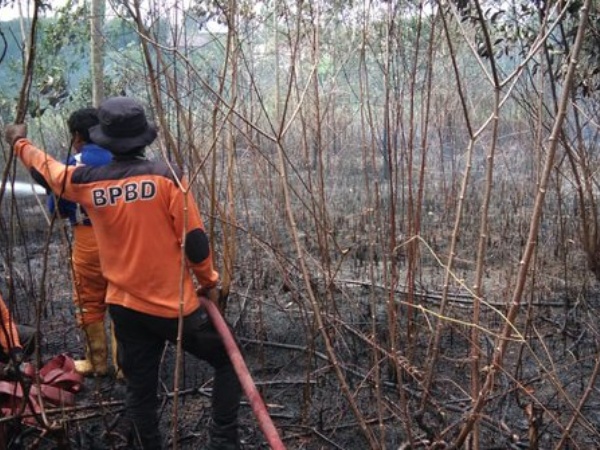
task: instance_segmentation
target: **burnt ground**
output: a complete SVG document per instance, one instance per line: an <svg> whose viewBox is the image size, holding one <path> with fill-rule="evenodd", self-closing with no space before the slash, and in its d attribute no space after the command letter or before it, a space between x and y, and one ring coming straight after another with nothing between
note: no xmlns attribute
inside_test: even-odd
<svg viewBox="0 0 600 450"><path fill-rule="evenodd" d="M436 380L431 389L427 408L421 411L422 375L427 367L433 316L424 311L439 308L439 273L420 281L419 309L407 308L404 294L398 292L398 341L403 345L399 360L404 370L399 380L383 349L390 328L384 292L361 281L361 269L356 267L352 277L327 288L317 280L314 286L323 308L324 323L336 353L338 367L362 416L388 450L402 447L410 428L415 448L444 448L457 434L469 410L469 338L471 313L467 296L453 295L448 313L454 316L440 337ZM564 434L568 436L561 448L600 448L600 396L596 386L598 291L593 282L574 289L557 282L529 295L524 306L529 312L519 328L525 334L511 345L481 420L481 449L554 448ZM369 447L339 381L304 293L300 276L289 271L284 278L266 260L239 270L226 315L236 332L251 373L268 406L269 411L288 449L331 449L362 450ZM48 236L40 230L16 235L3 248L4 271L2 293L6 292L7 274L11 274L15 293L10 304L20 322L34 324L38 314L42 339L39 353L42 362L63 351L77 358L83 355L83 343L74 323L67 260L68 244L58 231ZM56 428L50 431L27 425L12 427L6 449L116 449L106 437L106 430L118 420L123 409L123 386L109 378L96 380L88 379L73 408L49 408L48 419ZM174 413L173 390L174 347L167 345L161 372L161 430L169 448L199 449L205 441L210 409L211 371L207 365L190 357L184 357L177 416L177 442L173 442ZM501 313L506 311L506 305L498 304L482 311L482 374L492 355L494 334L502 327ZM241 436L244 450L268 448L249 405L245 402L240 413ZM579 411L580 420L569 423L575 409ZM3 419L5 424L16 424L15 420Z"/></svg>
<svg viewBox="0 0 600 450"><path fill-rule="evenodd" d="M348 412L326 360L310 355L306 331L312 320L295 305L291 293L279 291L280 286L275 282L272 293L263 289L259 300L251 293L232 292L226 317L237 333L246 362L276 424L288 448L364 448L364 442L357 442L356 424ZM40 366L54 355L65 353L75 358L83 357L83 337L75 325L67 256L69 244L58 230L49 235L39 230L23 234L20 229L5 256L4 274L12 273L14 297L5 297L19 323L36 326L38 314L41 337L39 352ZM4 418L7 449L103 449L118 448L106 432L118 423L123 410L124 384L113 377L96 378L88 378L73 407L58 408L45 404L47 418L53 429L23 424L17 419ZM177 413L178 420L177 449L199 449L205 441L210 412L211 368L205 363L184 354ZM173 448L173 383L175 360L175 347L167 344L161 369L161 424L165 445ZM244 449L264 449L268 447L249 404L244 397L240 417L240 429ZM332 439L328 436L336 427L340 438ZM9 291L3 279L2 293ZM35 355L29 360L35 364Z"/></svg>

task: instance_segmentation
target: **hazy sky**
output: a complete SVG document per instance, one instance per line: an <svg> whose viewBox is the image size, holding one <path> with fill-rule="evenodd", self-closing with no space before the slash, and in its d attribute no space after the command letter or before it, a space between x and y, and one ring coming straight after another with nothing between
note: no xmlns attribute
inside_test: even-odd
<svg viewBox="0 0 600 450"><path fill-rule="evenodd" d="M10 20L19 17L19 5L25 14L28 9L30 14L32 14L34 1L32 0L15 0L11 6L7 6L0 8L0 20ZM192 0L141 0L141 9L143 10L152 6L155 9L159 9L162 11L166 11L168 6L171 11L183 8L192 3ZM66 0L50 0L45 3L52 5L51 6L53 11L63 6L66 2ZM107 15L110 15L110 2L106 0ZM80 5L84 0L79 0ZM51 10L48 14L48 15L52 15ZM1 2L6 4L6 0Z"/></svg>
<svg viewBox="0 0 600 450"><path fill-rule="evenodd" d="M17 17L18 17L18 12L16 4L15 3L14 7L1 7L0 10L0 20L4 21L9 20L11 20Z"/></svg>
<svg viewBox="0 0 600 450"><path fill-rule="evenodd" d="M11 5L0 8L0 20L11 20L19 17L19 5L22 10L26 16L26 11L29 10L31 15L33 8L33 0L17 0ZM52 0L47 3L51 4L53 9L61 7L65 4L65 0Z"/></svg>

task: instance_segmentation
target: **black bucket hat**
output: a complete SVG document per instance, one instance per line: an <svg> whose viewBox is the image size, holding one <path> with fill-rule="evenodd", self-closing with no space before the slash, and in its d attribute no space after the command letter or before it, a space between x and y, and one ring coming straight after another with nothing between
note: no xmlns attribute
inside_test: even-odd
<svg viewBox="0 0 600 450"><path fill-rule="evenodd" d="M122 155L130 153L134 150L142 148L153 142L157 136L157 131L155 125L147 120L143 106L133 98L127 97L112 97L104 101L98 109L99 124L90 128L90 137L93 142L107 149L116 155Z"/></svg>

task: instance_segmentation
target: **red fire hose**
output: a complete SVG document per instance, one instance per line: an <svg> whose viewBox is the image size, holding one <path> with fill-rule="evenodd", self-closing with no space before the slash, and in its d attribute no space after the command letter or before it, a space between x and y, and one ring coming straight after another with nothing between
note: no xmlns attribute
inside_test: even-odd
<svg viewBox="0 0 600 450"><path fill-rule="evenodd" d="M269 415L265 405L255 385L239 349L229 329L218 308L215 304L204 297L199 297L213 323L217 331L222 338L228 354L244 391L257 418L259 426L272 450L285 450L285 447Z"/></svg>

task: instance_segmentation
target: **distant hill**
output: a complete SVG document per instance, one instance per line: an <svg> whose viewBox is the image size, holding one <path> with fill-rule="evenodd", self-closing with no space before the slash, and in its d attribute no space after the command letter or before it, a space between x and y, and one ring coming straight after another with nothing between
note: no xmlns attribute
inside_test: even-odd
<svg viewBox="0 0 600 450"><path fill-rule="evenodd" d="M57 17L44 17L38 22L36 65L29 100L29 113L31 117L39 117L51 109L56 109L71 102L75 108L88 103L91 97L90 40L88 23L77 19L74 15ZM113 18L105 23L103 30L105 37L105 93L112 95L145 91L145 84L135 72L144 71L139 38L131 22L120 18ZM24 46L19 19L0 21L0 118L9 122L22 84L24 60L22 53ZM202 53L201 65L206 71L209 65L205 62L212 61L218 67L219 51L211 55L211 49L218 49L225 32L221 30L210 32L204 27L205 23L189 19L185 26L186 32L184 45L189 57ZM156 21L153 25L153 32L158 34L157 41L168 43L172 38L167 18ZM29 22L24 26L29 33Z"/></svg>
<svg viewBox="0 0 600 450"><path fill-rule="evenodd" d="M22 75L20 69L22 59L21 54L21 33L18 19L9 21L0 21L0 92L7 94L18 88L17 81L20 81Z"/></svg>

